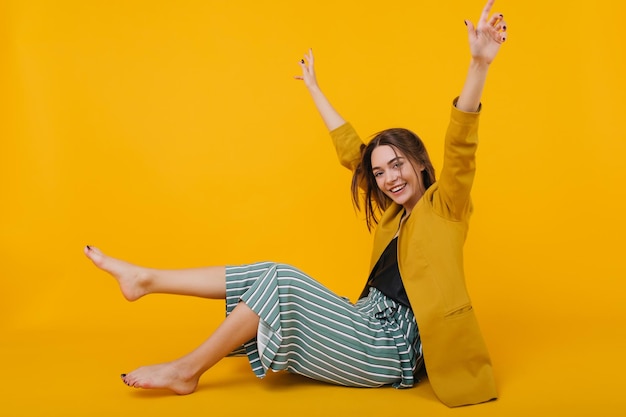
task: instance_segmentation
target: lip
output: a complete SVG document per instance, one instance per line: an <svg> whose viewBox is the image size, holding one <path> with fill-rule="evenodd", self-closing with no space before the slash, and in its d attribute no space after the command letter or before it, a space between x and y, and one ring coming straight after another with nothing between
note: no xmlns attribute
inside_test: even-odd
<svg viewBox="0 0 626 417"><path fill-rule="evenodd" d="M404 184L393 186L395 187L392 187L388 190L391 194L396 195L400 193L406 189L407 183L404 183ZM392 190L397 190L395 191Z"/></svg>

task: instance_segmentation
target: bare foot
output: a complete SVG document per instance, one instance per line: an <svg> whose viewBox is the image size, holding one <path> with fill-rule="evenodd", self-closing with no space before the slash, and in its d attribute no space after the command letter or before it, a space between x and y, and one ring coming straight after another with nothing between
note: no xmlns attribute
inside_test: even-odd
<svg viewBox="0 0 626 417"><path fill-rule="evenodd" d="M128 374L122 374L122 380L129 386L137 388L152 389L168 389L179 395L184 395L193 393L196 389L199 381L199 376L183 372L177 362L167 363L142 367Z"/></svg>
<svg viewBox="0 0 626 417"><path fill-rule="evenodd" d="M111 274L117 280L123 295L127 300L132 301L136 300L149 292L147 288L148 280L148 275L143 268L137 266L121 260L107 256L98 249L92 246L85 246L84 251L85 255L100 269Z"/></svg>

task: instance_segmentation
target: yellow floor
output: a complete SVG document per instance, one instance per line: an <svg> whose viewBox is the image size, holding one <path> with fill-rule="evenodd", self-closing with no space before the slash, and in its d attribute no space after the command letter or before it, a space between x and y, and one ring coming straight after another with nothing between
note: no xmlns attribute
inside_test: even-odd
<svg viewBox="0 0 626 417"><path fill-rule="evenodd" d="M249 411L261 416L281 414L313 416L356 415L360 416L379 415L384 406L386 414L404 412L419 416L626 416L626 399L624 394L626 370L623 354L626 350L620 316L602 321L582 318L582 311L565 318L538 318L521 322L518 318L499 315L480 317L493 358L501 396L496 402L450 410L436 400L427 380L410 390L343 388L319 383L286 373L271 374L262 381L253 376L244 358L227 358L203 376L198 392L188 396L175 396L168 393L130 389L120 381L118 375L137 366L174 358L200 342L210 329L189 326L185 328L168 325L160 330L146 318L138 317L106 323L96 323L89 329L49 324L44 328L5 329L0 350L3 360L0 417L145 415L150 416L204 416L227 412L245 413Z"/></svg>

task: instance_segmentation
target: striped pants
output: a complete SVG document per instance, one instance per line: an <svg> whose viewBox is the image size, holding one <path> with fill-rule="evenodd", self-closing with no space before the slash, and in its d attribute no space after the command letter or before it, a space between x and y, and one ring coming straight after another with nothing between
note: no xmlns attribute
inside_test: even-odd
<svg viewBox="0 0 626 417"><path fill-rule="evenodd" d="M292 266L267 262L247 265L226 267L226 314L230 313L240 301L244 302L261 318L256 336L230 355L246 354L254 373L259 377L264 377L268 369L275 371L286 370L318 380L346 386L361 387L375 387L390 384L397 388L411 387L414 382L414 374L423 364L419 332L411 309L390 299L373 287L368 296L353 304L346 299L334 294L319 283Z"/></svg>

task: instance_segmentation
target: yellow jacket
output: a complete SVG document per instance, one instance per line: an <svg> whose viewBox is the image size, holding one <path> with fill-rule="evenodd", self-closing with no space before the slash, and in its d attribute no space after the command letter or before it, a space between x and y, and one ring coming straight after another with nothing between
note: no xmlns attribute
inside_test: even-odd
<svg viewBox="0 0 626 417"><path fill-rule="evenodd" d="M374 266L382 253L399 228L398 253L399 270L419 328L428 377L435 394L445 404L451 407L480 403L496 398L497 394L489 355L481 334L465 284L463 264L463 246L466 238L472 207L470 192L475 172L475 154L478 142L478 128L479 112L473 113L462 112L453 106L445 140L444 163L438 181L429 188L418 202L407 219L400 225L403 207L393 203L384 212L376 229L370 268ZM360 149L363 142L350 124L347 123L331 132L340 162L354 171L360 159Z"/></svg>

